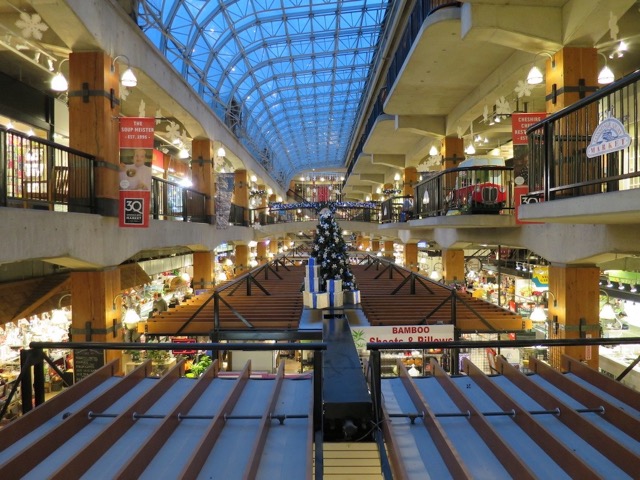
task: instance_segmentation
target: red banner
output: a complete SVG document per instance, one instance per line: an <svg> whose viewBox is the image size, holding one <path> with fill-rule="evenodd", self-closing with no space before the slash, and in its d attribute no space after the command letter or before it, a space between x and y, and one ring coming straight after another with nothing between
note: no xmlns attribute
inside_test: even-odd
<svg viewBox="0 0 640 480"><path fill-rule="evenodd" d="M120 133L119 137L120 145L120 149L133 149L137 148L148 149L153 149L154 145L155 117L120 117Z"/></svg>
<svg viewBox="0 0 640 480"><path fill-rule="evenodd" d="M528 128L542 120L548 115L544 112L538 112L534 113L512 113L512 137L514 145L527 145L528 143L526 132Z"/></svg>
<svg viewBox="0 0 640 480"><path fill-rule="evenodd" d="M152 178L152 160L154 141L155 119L144 117L121 117L120 122L120 160L119 171L120 205L119 226L124 227L145 228L149 226L150 204L150 194Z"/></svg>

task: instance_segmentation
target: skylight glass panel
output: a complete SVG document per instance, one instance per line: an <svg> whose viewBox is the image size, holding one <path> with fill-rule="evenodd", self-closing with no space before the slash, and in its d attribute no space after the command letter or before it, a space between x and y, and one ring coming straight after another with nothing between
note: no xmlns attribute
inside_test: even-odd
<svg viewBox="0 0 640 480"><path fill-rule="evenodd" d="M216 113L233 102L242 110L240 141L251 142L251 151L261 151L265 148L271 152L274 178L282 178L319 163L330 168L344 166L351 134L358 114L357 110L373 63L388 1L349 0L341 1L317 0L141 0L141 24L144 32L195 89L210 100L215 96Z"/></svg>

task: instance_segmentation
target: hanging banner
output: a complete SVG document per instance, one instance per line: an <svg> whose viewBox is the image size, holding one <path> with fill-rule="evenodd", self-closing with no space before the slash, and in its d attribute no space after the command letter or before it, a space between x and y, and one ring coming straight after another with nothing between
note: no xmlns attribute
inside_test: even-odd
<svg viewBox="0 0 640 480"><path fill-rule="evenodd" d="M521 221L519 217L520 211L520 205L539 202L540 198L528 196L528 171L529 153L528 138L526 134L528 128L546 118L547 114L544 112L536 112L532 113L512 113L512 120L513 159L514 173L514 178L515 218L516 224L535 223L539 222L531 222Z"/></svg>
<svg viewBox="0 0 640 480"><path fill-rule="evenodd" d="M143 117L122 117L120 121L120 161L119 172L120 204L119 227L128 227L147 228L149 223L150 207L150 196L152 173L151 165L153 158L155 119Z"/></svg>
<svg viewBox="0 0 640 480"><path fill-rule="evenodd" d="M216 202L215 206L216 212L216 229L226 229L229 225L229 217L231 209L231 204L234 188L234 179L235 175L233 173L225 174L217 174L216 193Z"/></svg>

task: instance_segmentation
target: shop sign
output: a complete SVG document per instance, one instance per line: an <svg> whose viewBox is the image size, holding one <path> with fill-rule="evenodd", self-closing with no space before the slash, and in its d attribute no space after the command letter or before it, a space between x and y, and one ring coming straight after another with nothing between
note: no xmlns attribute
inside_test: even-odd
<svg viewBox="0 0 640 480"><path fill-rule="evenodd" d="M544 112L539 112L535 113L513 113L511 117L512 119L512 133L513 145L528 145L528 140L526 132L528 128L546 118L547 114Z"/></svg>
<svg viewBox="0 0 640 480"><path fill-rule="evenodd" d="M150 195L150 191L130 191L120 190L120 198L119 227L130 227L147 228L149 225Z"/></svg>
<svg viewBox="0 0 640 480"><path fill-rule="evenodd" d="M423 342L426 344L430 342L454 341L454 329L453 325L407 325L405 326L380 326L353 328L352 335L357 349L366 349L366 343L378 343Z"/></svg>
<svg viewBox="0 0 640 480"><path fill-rule="evenodd" d="M155 117L120 117L120 133L119 137L120 145L120 149L131 148L153 149L154 145Z"/></svg>
<svg viewBox="0 0 640 480"><path fill-rule="evenodd" d="M539 266L534 268L532 275L531 280L535 287L540 288L548 288L548 266Z"/></svg>
<svg viewBox="0 0 640 480"><path fill-rule="evenodd" d="M603 120L594 131L590 143L587 148L587 157L592 158L622 150L631 144L631 138L621 121L613 117L608 117Z"/></svg>

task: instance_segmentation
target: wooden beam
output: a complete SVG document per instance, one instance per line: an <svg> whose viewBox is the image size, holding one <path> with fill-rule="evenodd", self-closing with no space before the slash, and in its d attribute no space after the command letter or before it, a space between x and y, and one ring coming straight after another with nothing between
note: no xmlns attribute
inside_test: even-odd
<svg viewBox="0 0 640 480"><path fill-rule="evenodd" d="M397 364L399 376L407 392L418 412L424 412L423 421L424 425L437 448L439 453L453 478L460 479L470 479L474 478L473 474L469 471L455 447L447 435L441 424L415 384L415 382L399 358Z"/></svg>
<svg viewBox="0 0 640 480"><path fill-rule="evenodd" d="M60 394L47 401L4 427L0 436L0 451L4 450L21 438L61 412L65 410L109 378L114 376L120 369L119 360L114 360L96 371L91 375L73 385Z"/></svg>
<svg viewBox="0 0 640 480"><path fill-rule="evenodd" d="M621 401L629 405L640 405L640 392L636 391L620 382L606 376L575 358L567 355L562 355L562 368L600 389L619 399Z"/></svg>
<svg viewBox="0 0 640 480"><path fill-rule="evenodd" d="M633 477L637 476L637 467L640 462L640 457L632 451L587 420L567 404L532 381L520 371L516 369L501 357L496 357L497 370L544 408L548 410L553 410L557 409L559 413L556 418L573 431L575 435L581 438L619 467ZM530 367L535 366L536 358L530 357Z"/></svg>
<svg viewBox="0 0 640 480"><path fill-rule="evenodd" d="M391 431L391 420L384 404L383 403L382 412L383 421L382 424L382 429L386 447L393 476L393 478L400 478L398 479L408 478L408 474L402 460L401 450L402 450Z"/></svg>
<svg viewBox="0 0 640 480"><path fill-rule="evenodd" d="M69 472L74 472L74 475L83 476L113 445L120 438L135 424L132 413L145 413L155 403L181 378L184 371L184 359L182 359L168 372L158 380L158 382L123 412L118 415L102 432L98 434L57 470L50 478L57 480L68 478Z"/></svg>
<svg viewBox="0 0 640 480"><path fill-rule="evenodd" d="M441 386L453 401L460 411L467 411L471 413L468 419L469 423L492 451L508 473L514 478L523 479L535 479L536 477L525 462L520 458L514 450L498 433L481 412L477 410L473 403L472 404L451 379L448 373L444 371L435 359L432 358L430 363L432 372Z"/></svg>
<svg viewBox="0 0 640 480"><path fill-rule="evenodd" d="M188 413L218 375L219 367L219 363L217 358L207 369L198 380L194 381L194 386L186 393L178 404L157 427L150 435L146 442L145 441L131 457L128 462L123 465L113 479L123 480L134 478L140 478L153 459L180 424L178 415L182 413Z"/></svg>
<svg viewBox="0 0 640 480"><path fill-rule="evenodd" d="M265 408L259 424L258 433L254 442L249 458L250 460L245 470L243 478L250 479L256 477L266 442L270 426L272 421L271 414L274 413L275 407L280 394L281 388L283 383L285 362L283 360L280 364L277 372L273 389L268 402Z"/></svg>
<svg viewBox="0 0 640 480"><path fill-rule="evenodd" d="M509 417L542 449L572 478L589 479L597 479L601 477L586 464L582 460L573 450L568 447L538 423L528 411L524 409L495 383L490 380L481 369L465 358L463 369L474 381L493 401L505 411L513 410L516 415Z"/></svg>
<svg viewBox="0 0 640 480"><path fill-rule="evenodd" d="M533 363L530 362L530 368L547 381L562 391L569 395L588 408L604 407L604 411L599 415L617 428L637 441L640 441L640 422L636 417L631 415L616 405L579 384L574 382L557 370L546 364L535 359ZM634 405L640 405L636 403Z"/></svg>
<svg viewBox="0 0 640 480"><path fill-rule="evenodd" d="M93 401L68 417L65 421L46 434L33 442L22 452L0 466L0 478L20 478L25 475L33 468L45 460L50 454L50 445L62 445L91 422L88 416L89 411L96 411L101 412L128 392L151 372L151 361L147 360L137 368Z"/></svg>
<svg viewBox="0 0 640 480"><path fill-rule="evenodd" d="M195 479L200 472L212 450L224 427L225 423L225 416L232 412L246 385L250 377L251 369L251 361L249 360L242 371L240 372L235 385L222 403L218 412L210 424L207 430L200 439L194 439L194 443L197 447L187 461L185 467L178 478L185 480L190 479Z"/></svg>

